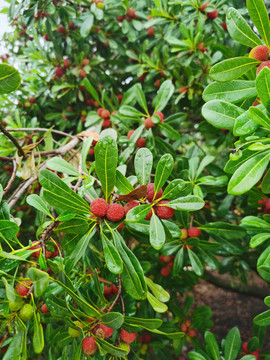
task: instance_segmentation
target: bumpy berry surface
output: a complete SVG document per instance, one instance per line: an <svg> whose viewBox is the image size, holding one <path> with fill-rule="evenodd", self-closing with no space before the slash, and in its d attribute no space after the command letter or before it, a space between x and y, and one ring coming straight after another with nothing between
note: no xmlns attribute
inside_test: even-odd
<svg viewBox="0 0 270 360"><path fill-rule="evenodd" d="M94 355L96 352L98 348L94 337L87 337L83 339L82 344L82 348L83 352L87 355Z"/></svg>
<svg viewBox="0 0 270 360"><path fill-rule="evenodd" d="M208 19L213 20L217 18L218 14L218 10L217 9L211 12L208 12L207 15Z"/></svg>
<svg viewBox="0 0 270 360"><path fill-rule="evenodd" d="M133 208L141 204L138 201L134 200L133 200L129 202L124 206L124 211L126 215L128 212L129 211Z"/></svg>
<svg viewBox="0 0 270 360"><path fill-rule="evenodd" d="M106 214L109 207L109 204L104 200L106 199L98 198L93 200L90 207L91 211L95 216L100 217L104 217Z"/></svg>
<svg viewBox="0 0 270 360"><path fill-rule="evenodd" d="M170 271L167 267L163 267L161 270L161 274L164 278L165 277L169 276L170 272Z"/></svg>
<svg viewBox="0 0 270 360"><path fill-rule="evenodd" d="M146 146L146 142L145 138L139 138L136 143L136 146L139 148L145 147Z"/></svg>
<svg viewBox="0 0 270 360"><path fill-rule="evenodd" d="M106 339L112 336L114 330L113 329L106 326L102 324L100 324L97 329L95 334L98 338L99 337L103 339Z"/></svg>
<svg viewBox="0 0 270 360"><path fill-rule="evenodd" d="M109 220L114 222L119 221L123 218L125 214L123 206L119 205L121 204L114 203L112 204L110 204L108 209L107 212L106 216Z"/></svg>
<svg viewBox="0 0 270 360"><path fill-rule="evenodd" d="M144 120L144 125L146 129L147 129L151 128L155 126L155 123L153 122L151 117L149 117Z"/></svg>
<svg viewBox="0 0 270 360"><path fill-rule="evenodd" d="M148 200L149 201L151 202L153 200L155 191L154 188L154 183L151 183L147 185L147 191L146 196ZM163 194L163 190L161 188L156 195L155 198L155 200L160 198L162 195Z"/></svg>
<svg viewBox="0 0 270 360"><path fill-rule="evenodd" d="M191 237L199 237L201 234L201 230L195 227L192 227L188 229L188 236Z"/></svg>
<svg viewBox="0 0 270 360"><path fill-rule="evenodd" d="M167 206L157 206L155 211L157 216L162 219L169 219L173 217L174 213L175 210ZM160 201L159 204L160 205L169 203L169 201L163 200L164 201Z"/></svg>
<svg viewBox="0 0 270 360"><path fill-rule="evenodd" d="M259 45L252 49L249 54L249 57L260 61L266 61L268 58L269 54L269 50L267 46L265 45Z"/></svg>
<svg viewBox="0 0 270 360"><path fill-rule="evenodd" d="M268 67L270 70L270 61L265 61L261 63L257 69L256 75L258 75L260 72L264 67Z"/></svg>
<svg viewBox="0 0 270 360"><path fill-rule="evenodd" d="M120 336L122 341L129 344L135 341L137 336L137 333L130 333L126 331L123 329L121 329L121 331Z"/></svg>

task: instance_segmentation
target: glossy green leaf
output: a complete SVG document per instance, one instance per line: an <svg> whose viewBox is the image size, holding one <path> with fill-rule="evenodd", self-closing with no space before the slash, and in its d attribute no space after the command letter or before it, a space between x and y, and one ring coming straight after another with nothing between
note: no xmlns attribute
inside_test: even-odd
<svg viewBox="0 0 270 360"><path fill-rule="evenodd" d="M124 321L124 318L122 314L117 312L111 312L103 315L102 316L100 319L101 319L102 324L110 328L115 329L119 329L122 325Z"/></svg>
<svg viewBox="0 0 270 360"><path fill-rule="evenodd" d="M178 131L177 131L171 126L167 123L165 122L161 123L161 121L158 125L160 130L168 139L176 141L177 140L181 137L181 136Z"/></svg>
<svg viewBox="0 0 270 360"><path fill-rule="evenodd" d="M192 360L206 360L208 359L201 354L195 351L192 351L188 353L189 359Z"/></svg>
<svg viewBox="0 0 270 360"><path fill-rule="evenodd" d="M155 194L153 199L155 199L155 196L162 187L166 182L170 175L173 169L174 165L174 160L171 154L164 154L160 159L157 165L154 183L155 187Z"/></svg>
<svg viewBox="0 0 270 360"><path fill-rule="evenodd" d="M107 266L109 271L115 274L118 274L122 273L123 269L123 263L121 258L116 248L110 240L102 233L101 236L102 243L105 260Z"/></svg>
<svg viewBox="0 0 270 360"><path fill-rule="evenodd" d="M270 37L270 26L268 14L263 0L246 0L246 4L250 17L262 38L267 46L269 47L270 45L269 41Z"/></svg>
<svg viewBox="0 0 270 360"><path fill-rule="evenodd" d="M1 233L3 237L7 238L11 238L15 236L19 231L19 227L18 226L15 222L7 220L0 220L0 235Z"/></svg>
<svg viewBox="0 0 270 360"><path fill-rule="evenodd" d="M83 83L83 84L88 92L90 93L94 100L98 102L100 105L100 102L98 94L95 89L91 83L88 78L84 78Z"/></svg>
<svg viewBox="0 0 270 360"><path fill-rule="evenodd" d="M186 187L186 183L181 179L175 179L171 181L165 189L161 198L163 199L167 199L168 200L177 198L181 196Z"/></svg>
<svg viewBox="0 0 270 360"><path fill-rule="evenodd" d="M138 179L140 185L147 185L152 168L153 162L153 156L151 152L151 151L146 148L143 148L139 149L135 156L134 162L135 172Z"/></svg>
<svg viewBox="0 0 270 360"><path fill-rule="evenodd" d="M70 175L75 176L79 176L80 174L77 170L66 161L62 158L58 157L54 157L50 159L49 159L46 164L47 168L51 169L52 170Z"/></svg>
<svg viewBox="0 0 270 360"><path fill-rule="evenodd" d="M43 295L49 284L49 278L48 273L45 272L35 268L30 268L28 271L28 275L32 282L33 283L34 295L36 298L40 298Z"/></svg>
<svg viewBox="0 0 270 360"><path fill-rule="evenodd" d="M205 231L210 235L219 236L229 240L235 239L236 240L242 239L245 236L246 232L244 228L224 222L211 222L213 223L208 223L203 225L199 228Z"/></svg>
<svg viewBox="0 0 270 360"><path fill-rule="evenodd" d="M153 99L153 103L152 104L154 108L154 112L158 111L162 111L166 106L174 92L174 86L171 80L165 80L161 85L158 92L157 96Z"/></svg>
<svg viewBox="0 0 270 360"><path fill-rule="evenodd" d="M217 128L222 128L230 130L233 130L234 126L235 119L245 111L235 105L222 101L216 100L212 100L205 104L202 108L202 114L207 121L213 126Z"/></svg>
<svg viewBox="0 0 270 360"><path fill-rule="evenodd" d="M261 40L253 31L241 15L239 11L233 8L229 8L227 11L226 20L227 27L230 34L232 38L241 44L252 48L263 44Z"/></svg>
<svg viewBox="0 0 270 360"><path fill-rule="evenodd" d="M259 326L269 326L270 324L270 310L268 310L256 316L253 320L254 324L255 324Z"/></svg>
<svg viewBox="0 0 270 360"><path fill-rule="evenodd" d="M21 77L18 71L12 66L5 64L0 64L0 95L9 93L18 89L21 83Z"/></svg>
<svg viewBox="0 0 270 360"><path fill-rule="evenodd" d="M214 360L219 360L220 358L220 353L219 349L215 336L211 332L207 331L206 331L204 335L205 340L206 344L206 350L209 355Z"/></svg>
<svg viewBox="0 0 270 360"><path fill-rule="evenodd" d="M163 227L163 225L161 221L155 213L153 213L151 218L150 221L150 243L153 247L154 249L158 250L162 248L166 240L166 236L165 231Z"/></svg>
<svg viewBox="0 0 270 360"><path fill-rule="evenodd" d="M240 136L244 135L251 134L260 127L258 123L254 121L253 117L251 115L250 110L252 108L249 108L249 110L246 111L236 118L235 121L233 130L233 134L236 136Z"/></svg>
<svg viewBox="0 0 270 360"><path fill-rule="evenodd" d="M27 197L26 201L29 205L33 207L50 217L52 217L48 208L45 203L40 196L36 195L37 194L32 194Z"/></svg>
<svg viewBox="0 0 270 360"><path fill-rule="evenodd" d="M117 144L111 137L106 136L100 139L95 147L95 156L96 172L99 179L102 185L102 187L106 201L107 201L112 191L113 191L116 179L116 172L118 156Z"/></svg>
<svg viewBox="0 0 270 360"><path fill-rule="evenodd" d="M265 194L269 194L270 192L270 168L264 176L263 179L261 186L262 192Z"/></svg>
<svg viewBox="0 0 270 360"><path fill-rule="evenodd" d="M23 297L20 295L18 293L13 286L10 285L5 278L5 277L2 276L2 280L5 286L6 292L6 296L8 300L14 303L23 303Z"/></svg>
<svg viewBox="0 0 270 360"><path fill-rule="evenodd" d="M174 260L173 275L174 276L178 276L183 267L184 261L184 247L182 246L180 250L176 253Z"/></svg>
<svg viewBox="0 0 270 360"><path fill-rule="evenodd" d="M270 154L269 150L268 150L254 156L241 165L236 171L233 175L228 185L228 193L234 195L239 195L244 193L251 189L255 184L259 181L268 165L270 158Z"/></svg>
<svg viewBox="0 0 270 360"><path fill-rule="evenodd" d="M103 350L110 354L120 358L126 355L127 355L127 353L126 351L121 349L121 348L115 346L103 339L99 338L97 338L96 341L98 343L102 350Z"/></svg>
<svg viewBox="0 0 270 360"><path fill-rule="evenodd" d="M14 335L13 336L8 348L3 357L2 360L21 360L21 355L23 343L23 340L24 332L21 330Z"/></svg>
<svg viewBox="0 0 270 360"><path fill-rule="evenodd" d="M143 91L142 88L141 84L136 84L135 86L137 97L137 99L138 103L145 112L147 115L148 113L148 111L146 99Z"/></svg>
<svg viewBox="0 0 270 360"><path fill-rule="evenodd" d="M176 210L197 211L203 208L205 203L204 202L201 198L197 196L196 196L191 195L187 196L175 199L166 204L167 206L172 208Z"/></svg>
<svg viewBox="0 0 270 360"><path fill-rule="evenodd" d="M211 69L209 75L216 81L225 82L237 79L259 64L260 64L260 61L247 57L235 57L237 58L228 59L214 65Z"/></svg>
<svg viewBox="0 0 270 360"><path fill-rule="evenodd" d="M270 69L266 67L264 67L259 73L256 78L256 86L258 94L258 96L260 99L265 108L266 108L269 114L270 111L270 84L269 86L270 80ZM267 128L269 128L269 124L268 126ZM269 123L269 119L268 122Z"/></svg>
<svg viewBox="0 0 270 360"><path fill-rule="evenodd" d="M270 238L270 233L265 233L261 232L263 233L259 233L253 236L250 241L250 247L253 248L254 248L260 245Z"/></svg>
<svg viewBox="0 0 270 360"><path fill-rule="evenodd" d="M115 184L118 190L122 192L123 194L127 194L134 190L133 186L131 184L127 178L118 170L116 170L116 184Z"/></svg>
<svg viewBox="0 0 270 360"><path fill-rule="evenodd" d="M40 322L40 315L41 314L34 312L34 325L33 344L34 350L36 354L39 354L43 351L44 347L44 337L42 324Z"/></svg>
<svg viewBox="0 0 270 360"><path fill-rule="evenodd" d="M147 292L147 298L150 304L155 311L159 313L163 313L167 311L168 307L164 303L159 301L156 297L151 294L152 293Z"/></svg>
<svg viewBox="0 0 270 360"><path fill-rule="evenodd" d="M204 267L199 258L194 251L193 251L188 248L188 254L191 265L196 275L197 274L198 276L202 276L204 271Z"/></svg>
<svg viewBox="0 0 270 360"><path fill-rule="evenodd" d="M144 219L148 214L152 206L148 204L143 204L145 205L140 205L135 207L128 211L128 212L126 216L126 220L124 221L132 223L135 222L139 222Z"/></svg>
<svg viewBox="0 0 270 360"><path fill-rule="evenodd" d="M94 19L94 15L89 12L84 14L84 20L82 24L80 29L80 33L83 39L84 38L88 36L93 25Z"/></svg>
<svg viewBox="0 0 270 360"><path fill-rule="evenodd" d="M131 325L137 326L141 328L149 330L153 330L158 328L162 325L162 321L161 319L157 319L139 318L126 316L124 320L125 320L125 323L127 323Z"/></svg>
<svg viewBox="0 0 270 360"><path fill-rule="evenodd" d="M71 316L71 312L68 309L65 301L62 299L53 295L54 294L49 294L51 295L47 298L46 299L46 304L51 313L54 314L61 316Z"/></svg>
<svg viewBox="0 0 270 360"><path fill-rule="evenodd" d="M170 298L170 296L168 292L163 289L163 287L158 284L154 283L150 278L146 277L145 276L146 283L149 288L153 294L159 301L164 302L168 302Z"/></svg>
<svg viewBox="0 0 270 360"><path fill-rule="evenodd" d="M233 327L229 332L226 337L224 350L225 360L234 360L237 358L241 345L241 340L240 333L237 327Z"/></svg>

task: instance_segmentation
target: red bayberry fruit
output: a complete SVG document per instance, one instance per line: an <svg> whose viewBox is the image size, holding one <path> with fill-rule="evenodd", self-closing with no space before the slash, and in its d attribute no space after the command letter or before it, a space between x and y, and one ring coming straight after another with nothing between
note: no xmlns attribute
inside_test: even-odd
<svg viewBox="0 0 270 360"><path fill-rule="evenodd" d="M62 77L64 74L64 69L60 67L57 67L54 71L56 79L57 78Z"/></svg>
<svg viewBox="0 0 270 360"><path fill-rule="evenodd" d="M27 280L27 279L23 281L21 282L23 283L18 283L15 288L20 295L22 296L26 296L32 283L31 280Z"/></svg>
<svg viewBox="0 0 270 360"><path fill-rule="evenodd" d="M145 216L145 220L150 220L153 214L152 209L150 209L146 217Z"/></svg>
<svg viewBox="0 0 270 360"><path fill-rule="evenodd" d="M87 76L87 75L84 69L81 69L79 73L79 77L84 78Z"/></svg>
<svg viewBox="0 0 270 360"><path fill-rule="evenodd" d="M226 22L223 22L222 25L221 25L225 32L226 30L227 32L227 26Z"/></svg>
<svg viewBox="0 0 270 360"><path fill-rule="evenodd" d="M270 69L270 61L265 61L261 63L257 69L256 75L258 75L263 68L266 67Z"/></svg>
<svg viewBox="0 0 270 360"><path fill-rule="evenodd" d="M138 79L140 82L143 82L145 79L147 75L146 73L145 73L141 75Z"/></svg>
<svg viewBox="0 0 270 360"><path fill-rule="evenodd" d="M147 191L146 196L149 202L152 202L154 198L155 191L154 187L154 183L151 183L147 185ZM155 200L160 198L163 194L163 190L161 188L157 193L155 197Z"/></svg>
<svg viewBox="0 0 270 360"><path fill-rule="evenodd" d="M47 41L50 41L48 33L45 33L44 35L44 39Z"/></svg>
<svg viewBox="0 0 270 360"><path fill-rule="evenodd" d="M248 342L244 342L242 346L242 349L244 353L248 354L248 350L247 345L248 347Z"/></svg>
<svg viewBox="0 0 270 360"><path fill-rule="evenodd" d="M83 124L86 120L86 116L81 116L80 121L81 119L81 121Z"/></svg>
<svg viewBox="0 0 270 360"><path fill-rule="evenodd" d="M52 258L56 257L59 253L58 247L59 249L59 245L56 241L56 244L55 244L51 242L50 245L51 246L55 247L54 248L54 251L50 251L46 250L45 253L45 257L48 258Z"/></svg>
<svg viewBox="0 0 270 360"><path fill-rule="evenodd" d="M252 49L249 54L249 57L260 61L266 61L268 59L269 53L269 48L265 45L259 45Z"/></svg>
<svg viewBox="0 0 270 360"><path fill-rule="evenodd" d="M199 42L198 49L199 50L202 52L203 52L207 51L207 47L204 47L204 42L201 42L200 44Z"/></svg>
<svg viewBox="0 0 270 360"><path fill-rule="evenodd" d="M186 325L185 324L181 324L180 328L182 332L185 332L186 334L187 330L188 330Z"/></svg>
<svg viewBox="0 0 270 360"><path fill-rule="evenodd" d="M166 263L169 263L171 261L171 257L169 255L167 256L163 256L163 260L162 261Z"/></svg>
<svg viewBox="0 0 270 360"><path fill-rule="evenodd" d="M128 212L129 211L133 208L141 204L138 201L134 200L133 200L129 202L124 206L124 211L126 215Z"/></svg>
<svg viewBox="0 0 270 360"><path fill-rule="evenodd" d="M136 19L137 18L136 11L134 9L130 8L127 10L127 15L131 18Z"/></svg>
<svg viewBox="0 0 270 360"><path fill-rule="evenodd" d="M151 128L155 126L155 123L153 122L151 117L147 117L144 121L144 125L146 129L147 129Z"/></svg>
<svg viewBox="0 0 270 360"><path fill-rule="evenodd" d="M106 326L102 324L100 324L96 330L95 333L96 336L103 339L106 339L112 336L114 330L113 329Z"/></svg>
<svg viewBox="0 0 270 360"><path fill-rule="evenodd" d="M118 225L117 230L120 231L124 228L125 224L126 223L122 222Z"/></svg>
<svg viewBox="0 0 270 360"><path fill-rule="evenodd" d="M30 103L32 104L36 102L36 99L34 97L30 97L29 100Z"/></svg>
<svg viewBox="0 0 270 360"><path fill-rule="evenodd" d="M189 90L188 89L186 86L181 87L179 88L179 92L180 94L185 93Z"/></svg>
<svg viewBox="0 0 270 360"><path fill-rule="evenodd" d="M207 15L208 19L213 20L217 18L218 14L218 10L216 8L215 10L211 12L207 12Z"/></svg>
<svg viewBox="0 0 270 360"><path fill-rule="evenodd" d="M150 343L152 339L150 334L145 334L143 337L143 342L146 343Z"/></svg>
<svg viewBox="0 0 270 360"><path fill-rule="evenodd" d="M75 26L73 22L69 22L69 28L70 30L74 30L75 28Z"/></svg>
<svg viewBox="0 0 270 360"><path fill-rule="evenodd" d="M121 102L123 99L123 95L121 94L116 95L117 98L119 103L121 103Z"/></svg>
<svg viewBox="0 0 270 360"><path fill-rule="evenodd" d="M142 148L146 146L146 142L145 138L140 138L136 141L136 145L138 148Z"/></svg>
<svg viewBox="0 0 270 360"><path fill-rule="evenodd" d="M149 36L151 37L155 37L154 31L155 31L154 27L150 27L147 31Z"/></svg>
<svg viewBox="0 0 270 360"><path fill-rule="evenodd" d="M87 66L89 64L90 60L88 59L83 59L82 64L82 66Z"/></svg>
<svg viewBox="0 0 270 360"><path fill-rule="evenodd" d="M111 127L111 123L110 119L104 119L102 123L102 128L105 129Z"/></svg>
<svg viewBox="0 0 270 360"><path fill-rule="evenodd" d="M62 61L63 61L65 69L66 68L68 68L70 64L68 59L63 59Z"/></svg>
<svg viewBox="0 0 270 360"><path fill-rule="evenodd" d="M104 217L106 214L109 207L109 204L104 200L106 199L98 198L93 200L90 207L91 211L95 216L100 217Z"/></svg>
<svg viewBox="0 0 270 360"><path fill-rule="evenodd" d="M104 109L101 113L101 117L104 119L106 119L110 117L110 112L108 110Z"/></svg>
<svg viewBox="0 0 270 360"><path fill-rule="evenodd" d="M119 16L121 17L117 17L115 18L119 21L117 22L122 22L124 20L125 16Z"/></svg>
<svg viewBox="0 0 270 360"><path fill-rule="evenodd" d="M134 132L134 130L130 130L127 135L127 138L130 139L130 138Z"/></svg>
<svg viewBox="0 0 270 360"><path fill-rule="evenodd" d="M209 4L210 6L210 2L207 2L203 4L202 5L200 8L201 11L204 11Z"/></svg>
<svg viewBox="0 0 270 360"><path fill-rule="evenodd" d="M171 219L169 218L173 217L174 213L175 210L167 206L164 205L170 202L169 201L163 200L159 202L158 206L157 206L155 211L157 216L162 219Z"/></svg>
<svg viewBox="0 0 270 360"><path fill-rule="evenodd" d="M41 312L44 313L49 313L50 311L45 303L41 306Z"/></svg>
<svg viewBox="0 0 270 360"><path fill-rule="evenodd" d="M83 352L87 355L94 355L96 352L98 348L96 341L94 337L87 337L83 339L82 344L82 348Z"/></svg>
<svg viewBox="0 0 270 360"><path fill-rule="evenodd" d="M97 113L101 118L101 115L104 110L103 108L98 108Z"/></svg>
<svg viewBox="0 0 270 360"><path fill-rule="evenodd" d="M161 274L164 278L165 277L169 276L170 272L170 271L167 267L163 267L161 270Z"/></svg>
<svg viewBox="0 0 270 360"><path fill-rule="evenodd" d="M162 123L164 122L164 114L161 112L158 111L153 114L159 116L161 124Z"/></svg>
<svg viewBox="0 0 270 360"><path fill-rule="evenodd" d="M191 325L191 321L190 320L186 320L185 325L189 328Z"/></svg>
<svg viewBox="0 0 270 360"><path fill-rule="evenodd" d="M188 331L188 335L191 339L192 338L196 337L196 331L193 329L189 329Z"/></svg>
<svg viewBox="0 0 270 360"><path fill-rule="evenodd" d="M201 230L195 227L192 227L188 229L188 236L191 237L199 237L201 234Z"/></svg>
<svg viewBox="0 0 270 360"><path fill-rule="evenodd" d="M137 333L130 333L126 331L123 329L121 329L120 336L121 340L126 343L130 344L130 343L134 342L137 336Z"/></svg>
<svg viewBox="0 0 270 360"><path fill-rule="evenodd" d="M106 216L109 220L115 222L119 221L124 217L125 213L123 206L120 206L122 205L115 203L113 203L109 205Z"/></svg>
<svg viewBox="0 0 270 360"><path fill-rule="evenodd" d="M155 85L155 86L159 88L161 85L161 81L160 79L156 80Z"/></svg>
<svg viewBox="0 0 270 360"><path fill-rule="evenodd" d="M61 34L65 34L66 32L65 27L61 25L56 29L57 32Z"/></svg>

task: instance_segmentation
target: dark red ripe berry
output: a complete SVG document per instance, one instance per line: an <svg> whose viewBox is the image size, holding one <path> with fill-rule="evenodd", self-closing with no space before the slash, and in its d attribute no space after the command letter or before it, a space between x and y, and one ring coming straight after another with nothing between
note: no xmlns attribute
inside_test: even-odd
<svg viewBox="0 0 270 360"><path fill-rule="evenodd" d="M130 18L135 19L137 18L136 11L134 9L130 8L127 10L127 14Z"/></svg>
<svg viewBox="0 0 270 360"><path fill-rule="evenodd" d="M159 88L161 85L161 81L160 79L156 80L155 85L155 86Z"/></svg>
<svg viewBox="0 0 270 360"><path fill-rule="evenodd" d="M150 343L152 339L150 334L145 334L143 337L143 342L146 343Z"/></svg>
<svg viewBox="0 0 270 360"><path fill-rule="evenodd" d="M79 77L84 78L88 75L86 73L85 70L81 69L79 73Z"/></svg>
<svg viewBox="0 0 270 360"><path fill-rule="evenodd" d="M222 25L221 25L225 32L226 30L227 32L227 27L226 22L223 22Z"/></svg>
<svg viewBox="0 0 270 360"><path fill-rule="evenodd" d="M63 68L59 67L57 67L54 72L55 73L55 77L58 78L63 76L65 71L64 70Z"/></svg>
<svg viewBox="0 0 270 360"><path fill-rule="evenodd" d="M188 229L188 236L191 237L199 237L201 234L201 230L195 227L192 227Z"/></svg>
<svg viewBox="0 0 270 360"><path fill-rule="evenodd" d="M165 277L169 276L170 272L170 271L167 267L163 267L161 270L161 274L164 278Z"/></svg>
<svg viewBox="0 0 270 360"><path fill-rule="evenodd" d="M102 123L102 128L105 129L111 127L111 123L110 119L104 119Z"/></svg>
<svg viewBox="0 0 270 360"><path fill-rule="evenodd" d="M200 9L202 11L204 11L209 4L210 6L210 2L207 2L203 4Z"/></svg>
<svg viewBox="0 0 270 360"><path fill-rule="evenodd" d="M186 333L187 331L188 330L186 325L185 324L181 324L180 329L182 332Z"/></svg>
<svg viewBox="0 0 270 360"><path fill-rule="evenodd" d="M139 148L145 147L146 146L146 142L145 138L139 138L136 142L136 146Z"/></svg>
<svg viewBox="0 0 270 360"><path fill-rule="evenodd" d="M117 287L113 284L112 286L111 284L111 293L116 294L118 293L118 291Z"/></svg>
<svg viewBox="0 0 270 360"><path fill-rule="evenodd" d="M124 206L124 211L126 215L128 212L129 211L133 208L141 204L138 201L134 200L133 200L129 202Z"/></svg>
<svg viewBox="0 0 270 360"><path fill-rule="evenodd" d="M191 325L191 321L190 320L186 320L185 325L189 328Z"/></svg>
<svg viewBox="0 0 270 360"><path fill-rule="evenodd" d="M25 280L21 283L18 283L15 288L20 295L22 296L26 296L32 283L30 280Z"/></svg>
<svg viewBox="0 0 270 360"><path fill-rule="evenodd" d="M117 22L122 22L124 20L125 16L122 16L115 18L119 21Z"/></svg>
<svg viewBox="0 0 270 360"><path fill-rule="evenodd" d="M150 209L146 217L145 216L145 220L150 220L153 214L152 209Z"/></svg>
<svg viewBox="0 0 270 360"><path fill-rule="evenodd" d="M118 225L117 230L120 231L124 228L125 224L126 223L122 222Z"/></svg>
<svg viewBox="0 0 270 360"><path fill-rule="evenodd" d="M121 94L116 95L117 98L119 103L121 103L121 102L123 99L123 95Z"/></svg>
<svg viewBox="0 0 270 360"><path fill-rule="evenodd" d="M111 203L113 204L110 204L108 209L107 212L106 216L108 219L109 220L115 222L119 221L123 218L125 214L123 206L120 206L122 205L115 203Z"/></svg>
<svg viewBox="0 0 270 360"><path fill-rule="evenodd" d="M163 262L168 263L171 261L171 257L169 256L163 256Z"/></svg>
<svg viewBox="0 0 270 360"><path fill-rule="evenodd" d="M57 32L61 34L65 34L66 31L64 26L60 25L56 30Z"/></svg>
<svg viewBox="0 0 270 360"><path fill-rule="evenodd" d="M113 329L106 326L102 324L100 324L96 330L95 335L100 338L105 339L106 339L112 336L114 330Z"/></svg>
<svg viewBox="0 0 270 360"><path fill-rule="evenodd" d="M188 334L189 337L192 338L196 337L196 331L193 329L189 329L187 334Z"/></svg>
<svg viewBox="0 0 270 360"><path fill-rule="evenodd" d="M213 10L215 11L209 12L207 14L208 19L213 20L217 18L218 14L218 10L217 9Z"/></svg>
<svg viewBox="0 0 270 360"><path fill-rule="evenodd" d="M104 110L103 108L98 108L97 113L101 118L101 115Z"/></svg>
<svg viewBox="0 0 270 360"><path fill-rule="evenodd" d="M96 352L98 348L96 341L94 337L87 337L83 339L82 344L82 348L83 352L87 355L94 355Z"/></svg>
<svg viewBox="0 0 270 360"><path fill-rule="evenodd" d="M45 303L41 306L41 312L44 313L49 313L50 311Z"/></svg>
<svg viewBox="0 0 270 360"><path fill-rule="evenodd" d="M88 59L83 59L82 64L82 66L87 66L89 64L90 60Z"/></svg>
<svg viewBox="0 0 270 360"><path fill-rule="evenodd" d="M155 37L154 31L155 31L154 27L150 27L148 30L148 35L151 37Z"/></svg>
<svg viewBox="0 0 270 360"><path fill-rule="evenodd" d="M69 22L69 29L71 30L75 29L75 26L73 22Z"/></svg>
<svg viewBox="0 0 270 360"><path fill-rule="evenodd" d="M157 206L155 211L157 216L162 219L169 219L173 217L175 210L167 206L164 205L168 203L169 203L169 201L163 200L159 202L159 205L163 205L164 206Z"/></svg>
<svg viewBox="0 0 270 360"><path fill-rule="evenodd" d="M106 119L110 117L110 112L108 110L104 109L101 113L101 117L104 119Z"/></svg>
<svg viewBox="0 0 270 360"><path fill-rule="evenodd" d="M127 135L127 137L129 140L132 135L133 135L134 131L135 130L130 130Z"/></svg>
<svg viewBox="0 0 270 360"><path fill-rule="evenodd" d="M70 64L68 59L64 59L62 60L64 64L65 69L66 68L69 67Z"/></svg>
<svg viewBox="0 0 270 360"><path fill-rule="evenodd" d="M123 329L121 329L120 337L122 341L129 344L135 341L137 336L137 333L130 333L126 331Z"/></svg>
<svg viewBox="0 0 270 360"><path fill-rule="evenodd" d="M162 262L164 262L164 256L163 255L159 255L159 260Z"/></svg>
<svg viewBox="0 0 270 360"><path fill-rule="evenodd" d="M47 41L50 41L48 33L45 33L44 35L44 39Z"/></svg>
<svg viewBox="0 0 270 360"><path fill-rule="evenodd" d="M36 102L36 99L34 97L30 97L29 100L30 103L32 104Z"/></svg>
<svg viewBox="0 0 270 360"><path fill-rule="evenodd" d="M154 189L154 183L151 183L147 185L147 191L146 196L148 200L148 201L152 202L154 197L155 190ZM157 193L155 197L155 200L158 199L162 196L163 192L163 191L161 188Z"/></svg>
<svg viewBox="0 0 270 360"><path fill-rule="evenodd" d="M109 204L104 200L106 199L98 198L93 200L90 207L91 211L95 216L100 217L104 217L106 214L109 207Z"/></svg>

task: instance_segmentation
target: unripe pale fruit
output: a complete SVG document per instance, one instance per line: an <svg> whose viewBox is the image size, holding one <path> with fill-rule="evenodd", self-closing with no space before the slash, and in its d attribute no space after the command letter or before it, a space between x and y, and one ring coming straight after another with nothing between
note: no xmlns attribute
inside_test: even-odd
<svg viewBox="0 0 270 360"><path fill-rule="evenodd" d="M80 330L70 327L69 326L68 331L69 335L74 338L79 337L80 333ZM78 321L75 321L74 324L75 324L79 327L82 328L82 324Z"/></svg>
<svg viewBox="0 0 270 360"><path fill-rule="evenodd" d="M155 123L153 122L151 117L147 117L144 121L144 125L146 129L147 129L151 128L155 126Z"/></svg>
<svg viewBox="0 0 270 360"><path fill-rule="evenodd" d="M106 326L102 324L100 324L96 330L95 333L96 336L103 339L106 339L112 336L114 330L113 329Z"/></svg>
<svg viewBox="0 0 270 360"><path fill-rule="evenodd" d="M217 9L213 10L215 11L209 12L207 14L208 19L213 20L217 18L218 14L218 10Z"/></svg>
<svg viewBox="0 0 270 360"><path fill-rule="evenodd" d="M173 217L175 210L167 206L164 205L170 202L169 201L163 200L164 201L160 201L158 206L157 206L155 211L157 216L162 219L169 219Z"/></svg>
<svg viewBox="0 0 270 360"><path fill-rule="evenodd" d="M191 237L199 237L201 234L201 230L195 227L192 227L188 229L188 236Z"/></svg>
<svg viewBox="0 0 270 360"><path fill-rule="evenodd" d="M83 339L82 344L82 348L83 352L87 355L94 355L98 349L98 347L97 345L94 337L87 337Z"/></svg>
<svg viewBox="0 0 270 360"><path fill-rule="evenodd" d="M267 46L265 45L259 45L252 49L249 54L249 57L260 61L266 61L268 58L269 54L269 50Z"/></svg>
<svg viewBox="0 0 270 360"><path fill-rule="evenodd" d="M106 199L98 198L93 200L90 206L91 211L95 216L100 217L104 217L106 214L109 207L109 204L104 200Z"/></svg>
<svg viewBox="0 0 270 360"><path fill-rule="evenodd" d="M163 260L162 261L166 263L169 263L171 261L171 257L169 255L167 256L163 256Z"/></svg>
<svg viewBox="0 0 270 360"><path fill-rule="evenodd" d="M20 317L22 321L26 321L32 318L34 312L33 307L33 306L29 304L24 304L19 313L19 317Z"/></svg>
<svg viewBox="0 0 270 360"><path fill-rule="evenodd" d="M106 214L107 219L114 222L120 221L123 218L125 214L123 206L120 206L122 205L115 203L111 203L113 204L110 204Z"/></svg>
<svg viewBox="0 0 270 360"><path fill-rule="evenodd" d="M120 337L122 341L128 344L129 344L135 341L137 336L137 333L130 333L126 331L123 329L121 329Z"/></svg>
<svg viewBox="0 0 270 360"><path fill-rule="evenodd" d="M170 271L167 267L163 267L161 270L161 274L164 278L165 277L169 276L170 272Z"/></svg>
<svg viewBox="0 0 270 360"><path fill-rule="evenodd" d="M155 189L154 188L154 183L151 183L147 185L147 191L146 196L148 200L148 201L152 202L154 198ZM163 194L163 190L161 188L157 193L155 197L155 200L160 198Z"/></svg>
<svg viewBox="0 0 270 360"><path fill-rule="evenodd" d="M130 351L130 346L129 344L124 342L121 342L120 341L119 346L120 349L125 351L126 353L126 355L128 355Z"/></svg>
<svg viewBox="0 0 270 360"><path fill-rule="evenodd" d="M10 311L14 312L20 310L24 304L23 302L9 302L9 305L8 303Z"/></svg>
<svg viewBox="0 0 270 360"><path fill-rule="evenodd" d="M181 229L181 234L180 239L182 240L186 240L188 236L188 233L186 229Z"/></svg>
<svg viewBox="0 0 270 360"><path fill-rule="evenodd" d="M134 200L133 200L129 202L124 206L124 211L126 215L128 212L129 211L133 208L141 204L138 201Z"/></svg>
<svg viewBox="0 0 270 360"><path fill-rule="evenodd" d="M270 61L265 61L261 63L257 69L256 75L258 75L263 68L266 67L270 69Z"/></svg>

